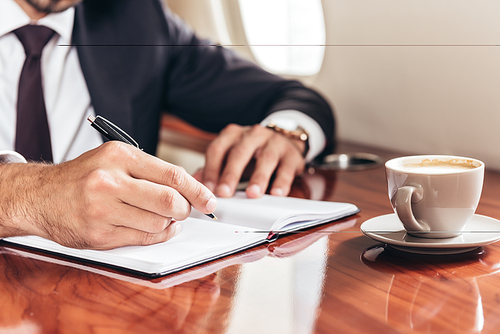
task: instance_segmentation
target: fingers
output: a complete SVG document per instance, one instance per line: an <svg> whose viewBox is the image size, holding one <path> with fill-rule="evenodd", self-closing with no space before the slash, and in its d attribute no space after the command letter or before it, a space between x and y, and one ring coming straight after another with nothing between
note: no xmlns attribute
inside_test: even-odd
<svg viewBox="0 0 500 334"><path fill-rule="evenodd" d="M75 246L79 248L109 249L126 245L147 245L168 240L175 235L179 233L180 225L176 222L172 222L171 218L162 216L152 212L124 203L117 201L103 199L101 201L92 203L80 217L84 220L78 229L79 236L82 241ZM74 247L75 239L71 235L60 235L56 241L62 244Z"/></svg>
<svg viewBox="0 0 500 334"><path fill-rule="evenodd" d="M166 241L178 232L175 224L171 224L172 219L182 220L188 217L192 206L204 213L211 213L215 210L216 202L215 196L203 185L181 168L165 162L126 144L114 142L109 142L82 155L76 159L53 167L47 177L45 184L51 185L50 189L59 189L47 193L47 197L51 199L50 203L61 203L51 207L58 208L47 220L57 222L55 228L40 228L40 234L64 245L79 248L108 249L128 245L143 245Z"/></svg>
<svg viewBox="0 0 500 334"><path fill-rule="evenodd" d="M210 213L214 211L217 201L211 192L182 169L151 156L129 145L122 143L111 142L102 145L81 155L77 158L57 165L23 164L19 166L9 166L12 191L7 193L11 196L15 195L18 209L11 211L13 231L18 235L36 235L50 239L68 247L102 249L107 249L129 245L143 245L166 241L178 232L177 224L172 224L172 217L177 220L185 219L189 215L192 205L201 212Z"/></svg>
<svg viewBox="0 0 500 334"><path fill-rule="evenodd" d="M295 176L303 171L305 162L300 152L300 143L296 143L282 135L258 125L251 127L233 125L223 130L218 138L212 142L207 151L207 163L202 171L197 172L196 177L200 178L203 172L203 182L210 188L215 190L215 194L221 197L229 197L233 195L245 169L251 160L255 158L255 166L246 191L248 197L254 198L262 196L268 187L272 176L276 175L271 190L272 195L286 196L289 192Z"/></svg>
<svg viewBox="0 0 500 334"><path fill-rule="evenodd" d="M196 180L183 169L177 166L170 164L148 155L148 157L151 162L147 171L135 168L131 168L131 176L138 178L144 177L148 181L169 187L175 190L184 198L196 209L204 213L211 213L215 210L216 204L216 199L212 192L205 186Z"/></svg>
<svg viewBox="0 0 500 334"><path fill-rule="evenodd" d="M231 124L222 130L218 137L211 142L206 151L206 163L203 172L203 182L211 191L215 191L216 186L219 182L219 176L222 170L223 164L226 157L227 153L236 143L240 141L244 133L244 128L234 124Z"/></svg>
<svg viewBox="0 0 500 334"><path fill-rule="evenodd" d="M286 196L290 193L291 187L296 176L302 173L304 169L305 164L302 156L291 156L285 155L283 161L278 169L271 189L269 194L276 196Z"/></svg>
<svg viewBox="0 0 500 334"><path fill-rule="evenodd" d="M216 194L222 197L229 197L233 195L238 184L245 169L245 168L261 146L264 145L272 133L260 126L256 126L251 129L241 140L238 144L234 145L228 155L226 165L220 178L219 183L216 189Z"/></svg>
<svg viewBox="0 0 500 334"><path fill-rule="evenodd" d="M123 202L146 211L153 212L163 217L171 217L178 221L186 219L189 215L191 211L191 205L179 192L172 188L143 180L128 178L123 181L121 191L118 191L118 198Z"/></svg>
<svg viewBox="0 0 500 334"><path fill-rule="evenodd" d="M256 158L255 169L249 181L248 187L246 189L247 196L251 198L257 198L262 196L266 191L272 175L278 166L282 157L284 146L285 142L278 141L277 145L270 143L260 150Z"/></svg>
<svg viewBox="0 0 500 334"><path fill-rule="evenodd" d="M94 203L87 211L87 213L84 217L89 228L106 231L105 227L102 228L97 225L104 220L111 229L115 227L125 227L132 228L136 230L148 233L159 233L166 229L170 224L172 219L169 217L165 217L138 207L132 206L128 204L120 202L112 203L111 204L107 201L103 201L102 203Z"/></svg>
<svg viewBox="0 0 500 334"><path fill-rule="evenodd" d="M103 250L116 248L125 245L150 245L167 241L180 233L181 229L180 223L174 222L158 233L149 233L126 227L117 227L104 242L98 243L94 241L93 249L101 249Z"/></svg>
<svg viewBox="0 0 500 334"><path fill-rule="evenodd" d="M305 164L304 159L298 150L294 149L288 139L279 134L274 134L272 138L265 147L261 149L257 157L256 167L247 187L246 192L247 196L251 198L258 198L264 194L270 182L271 177L275 171L275 176L270 191L270 195L281 196L285 196L289 194L293 182L296 176L303 172Z"/></svg>
<svg viewBox="0 0 500 334"><path fill-rule="evenodd" d="M183 168L168 163L160 159L145 153L138 149L126 144L113 142L108 142L103 150L106 157L118 164L127 164L123 168L124 172L136 179L145 181L162 186L166 186L171 188L178 192L181 196L197 210L204 213L211 213L215 210L216 204L216 200L214 195L209 189L187 173ZM168 199L178 198L164 190L165 196L162 197ZM171 208L175 211L170 202L165 201L164 205ZM182 215L182 209L176 213ZM154 187L146 187L149 190ZM179 201L174 202L179 204Z"/></svg>

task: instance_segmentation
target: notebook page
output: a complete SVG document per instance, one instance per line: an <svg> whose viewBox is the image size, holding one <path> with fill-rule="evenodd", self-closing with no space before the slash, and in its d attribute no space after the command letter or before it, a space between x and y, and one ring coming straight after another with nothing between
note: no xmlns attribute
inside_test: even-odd
<svg viewBox="0 0 500 334"><path fill-rule="evenodd" d="M217 198L218 203L215 213L220 222L243 227L241 230L251 228L263 231L275 231L279 230L288 231L317 224L321 222L325 222L351 215L360 210L353 204L310 200L288 197L281 197L265 195L257 199L253 199L247 198L245 192L237 192L232 198ZM193 210L191 217L196 217L209 219L202 214Z"/></svg>
<svg viewBox="0 0 500 334"><path fill-rule="evenodd" d="M193 218L189 218L184 221L180 222L182 229L179 234L166 242L147 246L129 246L103 251L74 249L62 246L52 241L34 236L7 238L3 240L15 243L92 261L109 264L147 273L161 273L202 261L210 258L217 257L226 252L233 251L265 239L266 235L259 233L236 233L235 226Z"/></svg>
<svg viewBox="0 0 500 334"><path fill-rule="evenodd" d="M219 222L238 226L241 231L252 229L263 231L270 231L274 223L279 219L293 214L295 210L290 210L289 206L285 203L278 205L272 200L273 196L265 195L263 197L256 199L247 198L245 192L237 192L232 198L217 198L217 207L214 213L217 217ZM193 210L190 216L202 219L209 219L202 214Z"/></svg>

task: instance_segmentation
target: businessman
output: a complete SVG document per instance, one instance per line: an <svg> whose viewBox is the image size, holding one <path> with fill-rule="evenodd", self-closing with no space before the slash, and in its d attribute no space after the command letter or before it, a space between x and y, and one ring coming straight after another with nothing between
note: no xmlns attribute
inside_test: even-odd
<svg viewBox="0 0 500 334"><path fill-rule="evenodd" d="M306 162L329 150L333 146L334 124L332 111L321 96L295 81L288 81L264 71L224 48L197 38L185 24L163 7L158 0L0 0L0 160L0 237L20 235L38 235L71 247L105 249L134 244L151 244L167 240L179 232L178 220L186 219L192 207L204 213L212 213L217 206L214 194L224 197L232 196L244 170L251 161L255 163L247 191L249 197L259 197L269 188L272 195L287 195L295 176L301 173ZM219 134L207 150L205 167L197 176L199 182L180 168L155 158L160 116L165 109L197 127ZM142 145L144 152L124 143L107 142L86 123L86 116L101 114L130 134Z"/></svg>

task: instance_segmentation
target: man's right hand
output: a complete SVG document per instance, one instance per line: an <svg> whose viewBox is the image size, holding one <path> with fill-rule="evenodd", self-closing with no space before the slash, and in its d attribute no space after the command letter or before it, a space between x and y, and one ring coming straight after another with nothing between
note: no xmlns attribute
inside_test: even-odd
<svg viewBox="0 0 500 334"><path fill-rule="evenodd" d="M171 238L179 232L180 225L172 220L183 220L190 214L191 206L203 213L212 213L216 206L215 196L204 186L179 167L168 163L126 144L117 142L108 142L70 161L56 165L32 164L0 164L0 237L23 235L36 235L53 240L65 246L77 248L109 249L127 245L146 245L165 241Z"/></svg>

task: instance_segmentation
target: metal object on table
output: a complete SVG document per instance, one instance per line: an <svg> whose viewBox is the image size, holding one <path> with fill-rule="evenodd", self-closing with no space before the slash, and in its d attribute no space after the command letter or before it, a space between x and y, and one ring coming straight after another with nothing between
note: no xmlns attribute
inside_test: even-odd
<svg viewBox="0 0 500 334"><path fill-rule="evenodd" d="M316 169L321 170L362 170L370 168L376 167L382 164L382 161L380 157L374 154L367 153L363 153L359 152L359 153L332 154L325 156L322 160L313 162L310 166Z"/></svg>

